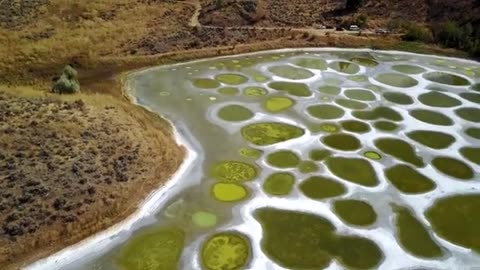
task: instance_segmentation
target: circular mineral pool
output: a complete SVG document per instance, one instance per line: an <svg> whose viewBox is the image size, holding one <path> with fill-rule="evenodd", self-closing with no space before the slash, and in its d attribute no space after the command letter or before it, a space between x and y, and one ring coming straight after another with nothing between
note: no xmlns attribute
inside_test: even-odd
<svg viewBox="0 0 480 270"><path fill-rule="evenodd" d="M295 61L294 62L295 65L306 68L313 69L321 70L325 70L327 69L327 65L326 61L322 59L308 58L302 58Z"/></svg>
<svg viewBox="0 0 480 270"><path fill-rule="evenodd" d="M343 220L347 223L352 225L359 226L367 226L372 224L377 220L377 215L375 211L371 205L364 201L358 200L338 200L334 202L333 207L334 212Z"/></svg>
<svg viewBox="0 0 480 270"><path fill-rule="evenodd" d="M464 98L464 99L474 103L480 104L480 94L466 92L464 93L459 94L460 97Z"/></svg>
<svg viewBox="0 0 480 270"><path fill-rule="evenodd" d="M467 121L475 123L480 123L480 110L479 108L467 107L463 107L465 108L460 108L456 110L455 109L455 114L461 118Z"/></svg>
<svg viewBox="0 0 480 270"><path fill-rule="evenodd" d="M211 237L203 244L201 254L202 262L205 268L209 270L232 270L243 269L250 259L251 255L251 251L250 242L245 235L235 232L223 232L214 235Z"/></svg>
<svg viewBox="0 0 480 270"><path fill-rule="evenodd" d="M246 87L244 90L244 95L250 97L255 97L264 96L268 94L268 92L265 88L261 87L257 87L249 86L251 87Z"/></svg>
<svg viewBox="0 0 480 270"><path fill-rule="evenodd" d="M248 192L247 188L242 185L231 183L217 183L213 185L212 189L212 193L213 197L219 201L224 202L234 202L239 201L247 197L248 196Z"/></svg>
<svg viewBox="0 0 480 270"><path fill-rule="evenodd" d="M217 81L212 79L202 78L198 78L193 80L193 85L198 88L205 89L211 89L216 88L220 86L220 83Z"/></svg>
<svg viewBox="0 0 480 270"><path fill-rule="evenodd" d="M227 105L229 106L222 107L218 112L218 117L226 121L235 122L239 122L247 120L253 117L254 113L250 110L240 105Z"/></svg>
<svg viewBox="0 0 480 270"><path fill-rule="evenodd" d="M275 196L283 196L287 195L292 191L295 180L295 178L293 174L286 172L279 172L270 175L267 177L263 185L264 191L269 194Z"/></svg>
<svg viewBox="0 0 480 270"><path fill-rule="evenodd" d="M274 113L279 112L286 110L291 107L295 104L295 101L290 98L286 97L269 97L264 104L264 108L265 107L267 111L272 112Z"/></svg>
<svg viewBox="0 0 480 270"><path fill-rule="evenodd" d="M450 126L454 124L453 120L449 117L439 112L423 109L417 109L410 111L410 115L420 121L430 124L440 126Z"/></svg>
<svg viewBox="0 0 480 270"><path fill-rule="evenodd" d="M334 105L324 104L322 105L314 105L307 108L308 113L314 117L319 119L323 119L327 120L336 119L342 117L345 113L345 111L339 107L338 107Z"/></svg>
<svg viewBox="0 0 480 270"><path fill-rule="evenodd" d="M217 216L214 214L209 212L203 211L197 211L199 212L195 212L192 216L192 222L197 226L202 228L206 228L215 226L217 223Z"/></svg>
<svg viewBox="0 0 480 270"><path fill-rule="evenodd" d="M350 62L340 61L337 61L330 63L328 66L338 72L348 74L355 74L359 72L360 70L359 66L355 64Z"/></svg>
<svg viewBox="0 0 480 270"><path fill-rule="evenodd" d="M274 66L269 68L269 71L278 76L284 78L294 80L298 80L307 79L314 76L315 75L311 72L307 70L299 68L297 68L290 66L285 65L281 66Z"/></svg>
<svg viewBox="0 0 480 270"><path fill-rule="evenodd" d="M149 228L149 229L134 237L126 244L121 248L118 263L123 269L176 269L183 250L185 239L185 233L181 229L175 228L161 228L153 229Z"/></svg>
<svg viewBox="0 0 480 270"><path fill-rule="evenodd" d="M370 91L369 90L359 89L349 89L344 91L345 96L346 96L351 99L355 100L364 101L375 101L376 99L375 95Z"/></svg>
<svg viewBox="0 0 480 270"><path fill-rule="evenodd" d="M280 92L284 92L290 95L300 97L307 97L311 95L312 94L307 84L302 83L288 82L282 81L278 81L276 82L272 82L268 84L269 87L275 90Z"/></svg>
<svg viewBox="0 0 480 270"><path fill-rule="evenodd" d="M480 253L480 243L479 243L473 239L480 239L480 230L476 229L480 226L480 215L478 215L478 210L480 206L480 194L474 193L475 194L461 195L457 195L441 198L435 202L425 213L425 216L432 225L434 231L441 237L453 243L473 250L478 253Z"/></svg>
<svg viewBox="0 0 480 270"><path fill-rule="evenodd" d="M414 102L413 98L406 94L399 92L387 92L383 94L383 97L387 100L393 103L395 103L401 105L409 105L414 103Z"/></svg>
<svg viewBox="0 0 480 270"><path fill-rule="evenodd" d="M221 94L231 96L236 95L240 92L238 88L232 87L224 87L219 89L218 88L218 92Z"/></svg>
<svg viewBox="0 0 480 270"><path fill-rule="evenodd" d="M304 174L313 173L318 171L319 169L319 167L315 162L311 161L302 161L298 166L299 173L300 172Z"/></svg>
<svg viewBox="0 0 480 270"><path fill-rule="evenodd" d="M319 86L318 91L321 93L331 95L337 95L341 92L341 88L340 88L336 86L330 85L325 85L320 87Z"/></svg>
<svg viewBox="0 0 480 270"><path fill-rule="evenodd" d="M257 167L248 163L237 161L225 161L216 164L213 168L212 172L212 176L220 181L233 182L240 182L249 181L253 179L257 176Z"/></svg>
<svg viewBox="0 0 480 270"><path fill-rule="evenodd" d="M344 185L333 179L324 177L314 176L307 179L300 184L299 188L306 197L313 199L318 200L330 198L339 196L346 193L346 189Z"/></svg>
<svg viewBox="0 0 480 270"><path fill-rule="evenodd" d="M446 94L437 91L433 91L428 93L422 94L418 97L419 101L426 105L433 107L454 107L458 106L462 104L459 100L452 97Z"/></svg>
<svg viewBox="0 0 480 270"><path fill-rule="evenodd" d="M296 167L300 163L300 159L296 153L292 151L286 150L279 150L281 151L274 152L268 155L266 160L269 165L279 168L291 168Z"/></svg>
<svg viewBox="0 0 480 270"><path fill-rule="evenodd" d="M433 180L417 171L417 170L409 166L404 164L400 164L389 168L384 172L388 180L399 190L404 193L409 194L416 194L425 193L433 190L437 186Z"/></svg>
<svg viewBox="0 0 480 270"><path fill-rule="evenodd" d="M366 186L372 187L378 185L378 179L374 169L371 164L367 160L360 158L333 157L329 157L326 161L327 166L332 173L338 177L347 181L361 185Z"/></svg>
<svg viewBox="0 0 480 270"><path fill-rule="evenodd" d="M374 123L374 127L382 131L389 132L396 130L398 127L398 125L396 123L387 121L378 121Z"/></svg>
<svg viewBox="0 0 480 270"><path fill-rule="evenodd" d="M369 132L371 129L369 125L367 123L355 120L348 120L341 122L341 125L344 130L360 134Z"/></svg>
<svg viewBox="0 0 480 270"><path fill-rule="evenodd" d="M378 153L374 151L368 151L364 153L363 152L363 156L368 158L372 160L378 160L382 159L382 156Z"/></svg>
<svg viewBox="0 0 480 270"><path fill-rule="evenodd" d="M429 72L431 73L424 74L423 77L427 80L438 83L443 84L454 86L466 86L470 85L469 81L465 78L459 75L452 74L444 72Z"/></svg>
<svg viewBox="0 0 480 270"><path fill-rule="evenodd" d="M465 134L466 134L472 138L480 140L480 128L476 128L470 127L465 130Z"/></svg>
<svg viewBox="0 0 480 270"><path fill-rule="evenodd" d="M424 68L414 65L396 65L392 66L392 69L399 72L407 74L418 74L422 73L426 71Z"/></svg>
<svg viewBox="0 0 480 270"><path fill-rule="evenodd" d="M305 130L299 127L292 125L284 123L274 122L267 122L263 123L257 123L246 126L241 129L241 133L244 138L248 141L254 144L259 146L263 146L270 145L286 141L295 139L304 135L305 134Z"/></svg>
<svg viewBox="0 0 480 270"><path fill-rule="evenodd" d="M459 180L470 180L474 177L474 172L472 168L464 162L460 160L453 158L444 156L440 156L432 159L432 164L436 169L445 174Z"/></svg>
<svg viewBox="0 0 480 270"><path fill-rule="evenodd" d="M248 77L245 76L240 74L227 73L225 74L220 74L215 77L216 80L222 83L230 85L237 85L242 84L248 81Z"/></svg>
<svg viewBox="0 0 480 270"><path fill-rule="evenodd" d="M332 134L327 136L322 139L323 144L327 146L338 150L345 151L353 151L358 149L362 146L359 139L353 135L341 133L337 133L339 134Z"/></svg>
<svg viewBox="0 0 480 270"><path fill-rule="evenodd" d="M379 74L375 79L380 82L387 85L395 87L404 88L409 88L418 85L418 81L408 76L396 73L386 73L382 74Z"/></svg>

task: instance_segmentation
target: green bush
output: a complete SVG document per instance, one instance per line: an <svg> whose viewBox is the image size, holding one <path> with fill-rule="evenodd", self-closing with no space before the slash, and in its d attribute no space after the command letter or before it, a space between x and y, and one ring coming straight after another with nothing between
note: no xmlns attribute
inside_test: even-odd
<svg viewBox="0 0 480 270"><path fill-rule="evenodd" d="M408 30L407 31L402 38L406 41L419 41L428 43L433 41L433 37L431 32L429 28L415 24L410 24L406 30Z"/></svg>
<svg viewBox="0 0 480 270"><path fill-rule="evenodd" d="M74 68L69 65L67 65L63 70L62 74L59 79L57 79L54 83L52 87L52 92L60 94L71 94L76 93L80 91L80 86L79 82L77 78L77 72Z"/></svg>
<svg viewBox="0 0 480 270"><path fill-rule="evenodd" d="M68 79L76 79L78 74L78 73L72 66L68 65L63 69L63 74L65 74L66 75Z"/></svg>
<svg viewBox="0 0 480 270"><path fill-rule="evenodd" d="M387 24L387 28L392 31L403 31L407 29L411 26L412 23L409 21L402 19L391 19Z"/></svg>
<svg viewBox="0 0 480 270"><path fill-rule="evenodd" d="M406 41L431 42L448 47L462 50L474 56L480 56L480 25L473 25L469 23L462 25L456 22L450 21L430 27L432 29L418 25L418 24L401 19L393 19L388 22L388 28L393 31L406 31L402 39Z"/></svg>

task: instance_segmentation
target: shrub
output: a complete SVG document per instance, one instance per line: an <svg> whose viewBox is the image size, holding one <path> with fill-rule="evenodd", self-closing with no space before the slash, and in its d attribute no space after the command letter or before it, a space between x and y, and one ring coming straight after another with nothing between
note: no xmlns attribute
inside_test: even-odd
<svg viewBox="0 0 480 270"><path fill-rule="evenodd" d="M76 79L78 74L78 73L72 66L68 65L63 69L63 74L65 74L66 75L68 79Z"/></svg>
<svg viewBox="0 0 480 270"><path fill-rule="evenodd" d="M387 28L392 31L402 31L408 29L412 23L403 19L391 19L387 24Z"/></svg>
<svg viewBox="0 0 480 270"><path fill-rule="evenodd" d="M403 37L402 36L403 40L408 41L419 41L428 43L433 41L433 37L431 32L430 29L426 28L426 27L415 24L410 24L408 27L407 31Z"/></svg>
<svg viewBox="0 0 480 270"><path fill-rule="evenodd" d="M438 43L448 47L457 48L468 52L474 55L480 55L480 30L475 30L471 23L468 23L462 26L455 22L451 21L444 22L446 23L438 25L433 28L435 41Z"/></svg>
<svg viewBox="0 0 480 270"><path fill-rule="evenodd" d="M453 47L459 46L462 41L461 40L463 35L462 30L457 24L451 21L439 25L433 28L434 30L435 37L436 41L446 46Z"/></svg>
<svg viewBox="0 0 480 270"><path fill-rule="evenodd" d="M55 81L52 87L52 92L60 94L71 94L76 93L80 91L80 86L79 82L77 78L77 72L72 66L68 65L63 69L63 70L62 74L59 79Z"/></svg>

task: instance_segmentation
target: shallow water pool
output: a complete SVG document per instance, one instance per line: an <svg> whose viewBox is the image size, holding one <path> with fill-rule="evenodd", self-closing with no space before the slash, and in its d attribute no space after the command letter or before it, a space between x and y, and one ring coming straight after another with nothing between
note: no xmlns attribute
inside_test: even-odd
<svg viewBox="0 0 480 270"><path fill-rule="evenodd" d="M480 109L480 64L468 61L410 54L354 50L286 50L212 59L151 69L130 76L131 95L141 104L171 120L199 156L166 194L156 212L113 237L107 249L89 251L71 264L59 265L59 269L121 269L125 270L202 269L215 270L264 269L473 269L480 266Z"/></svg>

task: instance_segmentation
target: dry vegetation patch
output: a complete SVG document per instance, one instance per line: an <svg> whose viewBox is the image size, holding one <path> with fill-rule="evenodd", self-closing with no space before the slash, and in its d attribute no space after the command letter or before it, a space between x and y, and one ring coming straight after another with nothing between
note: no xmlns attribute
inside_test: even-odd
<svg viewBox="0 0 480 270"><path fill-rule="evenodd" d="M264 18L264 10L258 7L258 1L254 0L242 0L238 1L226 0L211 0L209 1L202 1L202 8L200 18L199 18L202 25L227 26L239 26L252 25Z"/></svg>
<svg viewBox="0 0 480 270"><path fill-rule="evenodd" d="M82 96L66 101L57 98L19 97L0 91L0 187L0 267L48 254L103 229L124 218L136 208L138 202L154 189L158 188L178 167L183 157L183 150L173 141L167 124L148 112L105 96Z"/></svg>
<svg viewBox="0 0 480 270"><path fill-rule="evenodd" d="M131 48L135 48L135 53L143 55L148 55L183 50L197 49L209 47L234 46L241 44L245 44L270 40L275 40L293 34L286 29L267 29L245 28L235 27L231 28L215 27L205 27L203 28L194 28L179 32L166 36L161 36L149 35L143 38Z"/></svg>

